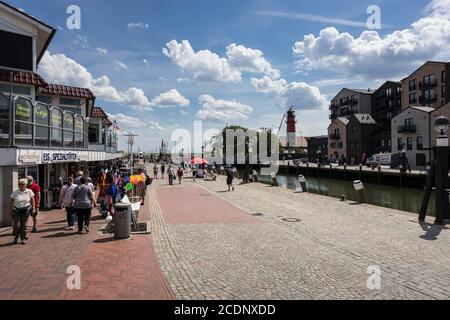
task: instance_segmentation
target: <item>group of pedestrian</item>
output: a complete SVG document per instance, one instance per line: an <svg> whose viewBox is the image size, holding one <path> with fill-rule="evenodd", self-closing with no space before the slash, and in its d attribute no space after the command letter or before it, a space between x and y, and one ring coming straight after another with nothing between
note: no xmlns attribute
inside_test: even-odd
<svg viewBox="0 0 450 320"><path fill-rule="evenodd" d="M26 178L20 179L18 184L19 188L10 195L12 210L13 230L14 244L17 244L20 238L22 244L26 244L28 238L27 234L28 230L28 221L31 215L33 222L31 233L37 233L37 222L41 199L41 191L39 186L31 175ZM75 215L78 215L78 224L79 232L82 233L83 229L89 233L89 224L91 213L91 209L96 206L96 202L93 196L94 192L92 183L89 184L87 178L83 176L83 172L79 172L76 178L69 178L68 183L61 189L59 204L66 208L69 228L74 229Z"/></svg>
<svg viewBox="0 0 450 320"><path fill-rule="evenodd" d="M99 168L100 171L95 180L95 186L93 179L87 177L83 171L79 171L74 178L74 176L69 177L65 185L61 188L58 201L59 207L64 208L66 212L68 226L66 230L75 230L75 225L78 220L78 233L89 232L92 209L96 207L100 204L100 211L104 217L114 214L114 204L121 200L125 195L132 196L131 192L127 187L130 181L130 177L126 177L118 170L116 165L105 168ZM14 244L18 244L19 237L24 245L28 239L27 232L28 221L31 216L33 220L32 234L37 232L37 220L41 199L41 191L39 185L35 182L33 177L30 176L19 181L19 188L10 195L12 208L13 232ZM144 205L147 187L153 181L147 174L145 169L141 169L138 174L140 176L139 183L133 189L137 194L141 201L141 205ZM98 198L94 198L97 190ZM155 178L158 172L154 172Z"/></svg>
<svg viewBox="0 0 450 320"><path fill-rule="evenodd" d="M97 202L94 195L95 193L95 187L91 179L84 176L84 172L80 171L75 179L73 177L69 177L67 182L60 191L59 204L60 207L65 208L67 216L68 230L75 230L75 221L78 220L78 233L82 234L84 230L88 234L89 232L90 221L92 212L92 208L97 207Z"/></svg>

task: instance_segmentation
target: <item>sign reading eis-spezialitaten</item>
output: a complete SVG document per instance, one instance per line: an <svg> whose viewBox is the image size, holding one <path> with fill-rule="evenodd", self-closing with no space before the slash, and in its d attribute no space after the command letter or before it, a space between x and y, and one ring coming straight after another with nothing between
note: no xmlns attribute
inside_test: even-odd
<svg viewBox="0 0 450 320"><path fill-rule="evenodd" d="M77 153L70 152L64 153L66 152L49 152L47 153L43 153L42 160L44 162L73 162L77 161L78 158Z"/></svg>

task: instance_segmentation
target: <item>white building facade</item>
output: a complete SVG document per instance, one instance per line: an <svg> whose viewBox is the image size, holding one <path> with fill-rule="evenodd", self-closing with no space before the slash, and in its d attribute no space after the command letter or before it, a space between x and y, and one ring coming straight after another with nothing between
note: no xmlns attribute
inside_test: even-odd
<svg viewBox="0 0 450 320"><path fill-rule="evenodd" d="M18 188L18 180L29 175L33 176L42 189L42 208L51 208L56 202L63 182L79 170L87 172L94 163L99 163L120 158L116 146L107 150L106 146L93 150L89 148L89 124L90 116L95 104L95 96L89 89L49 84L36 73L38 65L53 37L56 30L21 11L0 1L0 42L9 44L0 51L0 207L0 226L7 226L11 224L10 215L10 194Z"/></svg>

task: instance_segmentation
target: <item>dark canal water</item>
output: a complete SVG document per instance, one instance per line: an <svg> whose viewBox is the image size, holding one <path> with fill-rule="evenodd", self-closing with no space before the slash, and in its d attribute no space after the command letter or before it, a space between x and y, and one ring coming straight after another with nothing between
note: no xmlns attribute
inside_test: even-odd
<svg viewBox="0 0 450 320"><path fill-rule="evenodd" d="M402 188L391 186L372 184L365 184L368 202L373 205L396 209L417 214L419 213L424 193L424 190L409 188ZM359 195L354 189L352 181L324 179L326 178L306 177L307 181L308 191L315 194L339 198L343 195L345 195L346 200L359 201ZM298 178L294 176L288 176L281 174L277 176L280 186L286 188L294 190L299 186ZM435 207L435 198L433 193L428 209L428 214L434 217ZM261 177L261 182L271 184L271 179L269 176Z"/></svg>

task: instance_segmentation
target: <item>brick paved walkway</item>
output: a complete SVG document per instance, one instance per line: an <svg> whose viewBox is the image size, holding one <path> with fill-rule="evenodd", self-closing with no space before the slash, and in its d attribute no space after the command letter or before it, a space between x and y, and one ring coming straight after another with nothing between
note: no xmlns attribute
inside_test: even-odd
<svg viewBox="0 0 450 320"><path fill-rule="evenodd" d="M216 182L199 181L194 183L188 179L182 187L171 188L171 197L166 194L167 187L165 182L158 181L149 195L153 214L151 219L159 261L177 299L448 299L450 295L450 230L428 227L424 230L415 222L416 216L398 211L364 205L354 205L331 198L304 194L296 194L291 191L259 184L238 186L235 193L222 192L226 189L225 181L221 178ZM223 219L215 220L207 215L221 215L222 207L231 205L240 210L237 214L246 215L253 220L258 219L259 223L245 223ZM368 271L369 266L380 266L382 274L382 290L371 290L367 288ZM204 213L193 220L173 215L186 215L186 205ZM282 218L300 219L298 223L286 222ZM213 199L215 207L211 208L207 202ZM164 211L170 201L170 214ZM251 214L263 214L257 219ZM204 198L203 202L198 199L199 194Z"/></svg>
<svg viewBox="0 0 450 320"><path fill-rule="evenodd" d="M32 235L27 246L12 246L9 232L0 234L0 299L268 299L450 299L450 230L416 224L416 216L398 211L366 205L354 205L331 198L306 194L296 194L291 191L259 184L237 186L236 192L226 192L225 180L221 176L217 182L186 180L183 185L168 186L166 181L157 180L149 190L148 203L141 215L142 220L150 220L152 236L134 236L131 240L113 241L111 236L102 236L95 232L106 223L98 217L94 217L91 234L81 236L65 230L65 214L60 210L42 214L38 234ZM66 289L67 269L71 265L79 265L82 271L82 291L70 291ZM369 266L379 266L382 272L380 291L367 289L368 270ZM298 219L289 223L285 218Z"/></svg>
<svg viewBox="0 0 450 320"><path fill-rule="evenodd" d="M54 299L129 299L164 300L172 298L172 294L158 266L153 247L152 235L134 236L130 240L116 241L110 236L99 235L96 231L107 223L96 213L91 224L91 232L87 235L80 235L72 231L65 231L65 214L61 209L40 214L38 234L30 234L30 240L26 246L18 245L12 246L10 231L0 234L0 299ZM81 290L69 291L65 285L68 277L67 268L72 265L78 265L81 269ZM140 219L144 221L149 221L149 209L148 204L142 211Z"/></svg>

